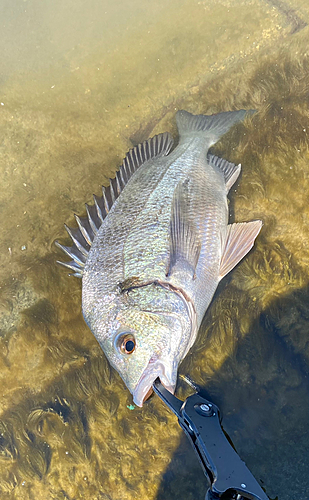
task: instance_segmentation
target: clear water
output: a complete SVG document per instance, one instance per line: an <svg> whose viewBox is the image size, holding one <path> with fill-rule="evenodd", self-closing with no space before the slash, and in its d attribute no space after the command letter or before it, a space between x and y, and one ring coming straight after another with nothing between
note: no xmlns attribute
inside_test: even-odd
<svg viewBox="0 0 309 500"><path fill-rule="evenodd" d="M81 282L54 264L60 255L53 243L56 238L66 242L63 223L74 226L73 213L85 214L84 205L112 177L126 152L132 145L166 129L176 135L174 112L182 108L197 114L252 107L259 111L250 124L237 127L214 148L220 156L243 164L243 173L230 198L231 221L263 219L265 225L253 251L221 284L202 325L198 340L179 370L201 385L221 408L224 426L239 453L270 496L282 500L307 500L309 491L308 460L309 397L308 392L309 345L308 340L308 158L308 4L303 1L203 1L141 2L73 1L3 0L0 6L1 81L0 92L1 161L0 362L1 396L0 451L0 499L194 499L203 499L207 487L198 463L175 418L155 396L141 409L130 410L131 397L116 373L111 370L81 315ZM188 393L180 381L178 395L184 398Z"/></svg>

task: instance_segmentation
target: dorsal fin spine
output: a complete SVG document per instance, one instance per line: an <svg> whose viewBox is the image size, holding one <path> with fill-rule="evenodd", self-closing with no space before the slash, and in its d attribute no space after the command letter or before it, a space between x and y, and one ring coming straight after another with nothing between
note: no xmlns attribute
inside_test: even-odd
<svg viewBox="0 0 309 500"><path fill-rule="evenodd" d="M124 187L124 181L122 177L122 173L121 169L116 172L117 184L117 188L119 193L119 195Z"/></svg>
<svg viewBox="0 0 309 500"><path fill-rule="evenodd" d="M147 154L146 148L147 148L146 144L143 148L142 146L141 144L139 149L140 151L140 155L144 164L145 160L146 162L147 157L146 152Z"/></svg>
<svg viewBox="0 0 309 500"><path fill-rule="evenodd" d="M134 149L130 151L127 158L127 163L129 168L129 172L130 176L133 174L134 168L133 170L134 160L137 162L137 159L135 154L135 150Z"/></svg>
<svg viewBox="0 0 309 500"><path fill-rule="evenodd" d="M141 154L141 150L140 147L141 145L139 144L136 149L135 151L136 153L137 162L139 163L143 163L143 158Z"/></svg>
<svg viewBox="0 0 309 500"><path fill-rule="evenodd" d="M127 181L128 182L129 177L127 171L127 166L125 160L124 160L122 165L120 169L120 170L122 174L122 176L126 185Z"/></svg>
<svg viewBox="0 0 309 500"><path fill-rule="evenodd" d="M112 200L111 206L112 206L117 198L116 186L115 183L116 185L115 179L117 178L112 178L114 179L109 179L110 183L109 188L110 188L111 198L111 202Z"/></svg>
<svg viewBox="0 0 309 500"><path fill-rule="evenodd" d="M80 231L87 242L90 245L90 247L93 240L93 233L91 236L91 232L88 230L91 228L87 228L86 225L87 221L89 225L88 219L86 219L82 220L80 217L75 214L74 216L80 230Z"/></svg>
<svg viewBox="0 0 309 500"><path fill-rule="evenodd" d="M143 162L143 158L141 152L141 144L138 144L135 151L136 151L136 155L137 161L138 163L142 163Z"/></svg>
<svg viewBox="0 0 309 500"><path fill-rule="evenodd" d="M86 258L88 254L88 252L85 247L81 244L75 236L74 231L71 227L70 229L66 224L65 227L68 233L75 245Z"/></svg>
<svg viewBox="0 0 309 500"><path fill-rule="evenodd" d="M91 213L93 210L94 208L96 211L96 206L94 206L90 208L88 204L85 204L88 218L90 224L94 235L96 235L98 231L98 228L96 224L94 219L94 215Z"/></svg>
<svg viewBox="0 0 309 500"><path fill-rule="evenodd" d="M100 219L101 223L103 223L104 218L102 213L101 208L99 204L99 200L97 196L95 195L93 195L95 205L99 219Z"/></svg>
<svg viewBox="0 0 309 500"><path fill-rule="evenodd" d="M106 189L103 185L102 187L103 199L104 207L107 215L107 213L108 213L110 209L107 198L106 193Z"/></svg>
<svg viewBox="0 0 309 500"><path fill-rule="evenodd" d="M113 181L113 186L114 196L115 200L114 201L117 199L120 193L118 183L117 177L116 175Z"/></svg>
<svg viewBox="0 0 309 500"><path fill-rule="evenodd" d="M62 245L57 241L55 242L57 247L58 246L64 253L70 257L74 259L74 260L79 266L84 267L86 261L86 257L75 247L69 247Z"/></svg>

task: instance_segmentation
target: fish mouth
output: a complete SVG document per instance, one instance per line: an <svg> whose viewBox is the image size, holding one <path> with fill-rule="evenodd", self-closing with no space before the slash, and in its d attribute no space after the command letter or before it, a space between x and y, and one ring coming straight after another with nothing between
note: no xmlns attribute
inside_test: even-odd
<svg viewBox="0 0 309 500"><path fill-rule="evenodd" d="M142 407L144 402L149 398L153 391L152 387L155 380L159 377L162 384L168 391L174 394L176 383L177 370L171 370L169 365L161 359L154 355L150 360L146 368L142 374L133 392L133 401L137 406Z"/></svg>

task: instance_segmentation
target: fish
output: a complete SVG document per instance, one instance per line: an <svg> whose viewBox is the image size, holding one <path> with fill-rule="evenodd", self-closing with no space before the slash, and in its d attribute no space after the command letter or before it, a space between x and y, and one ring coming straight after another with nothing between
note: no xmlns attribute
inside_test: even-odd
<svg viewBox="0 0 309 500"><path fill-rule="evenodd" d="M262 226L262 220L229 224L227 195L240 173L242 167L212 154L208 151L231 127L253 113L242 109L210 115L194 115L184 110L175 113L180 140L173 150L173 137L167 132L157 135L130 149L108 187L102 187L102 196L94 196L94 205L86 205L87 217L81 218L75 215L78 228L65 227L73 243L69 248L56 241L56 245L73 260L59 263L70 269L72 275L82 278L82 308L84 319L96 338L110 363L117 371L132 394L135 405L141 407L152 391L153 382L159 377L163 385L173 394L176 386L178 367L195 342L199 327L219 283L251 249Z"/></svg>

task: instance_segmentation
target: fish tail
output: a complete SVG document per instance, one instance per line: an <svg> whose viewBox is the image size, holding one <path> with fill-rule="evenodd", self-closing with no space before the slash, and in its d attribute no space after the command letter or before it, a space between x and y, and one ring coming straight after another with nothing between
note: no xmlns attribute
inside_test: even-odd
<svg viewBox="0 0 309 500"><path fill-rule="evenodd" d="M184 110L177 111L176 118L177 125L181 139L198 135L202 135L209 141L209 145L215 144L233 125L243 120L245 116L249 116L256 112L255 110L243 110L224 112L212 115L194 115Z"/></svg>

